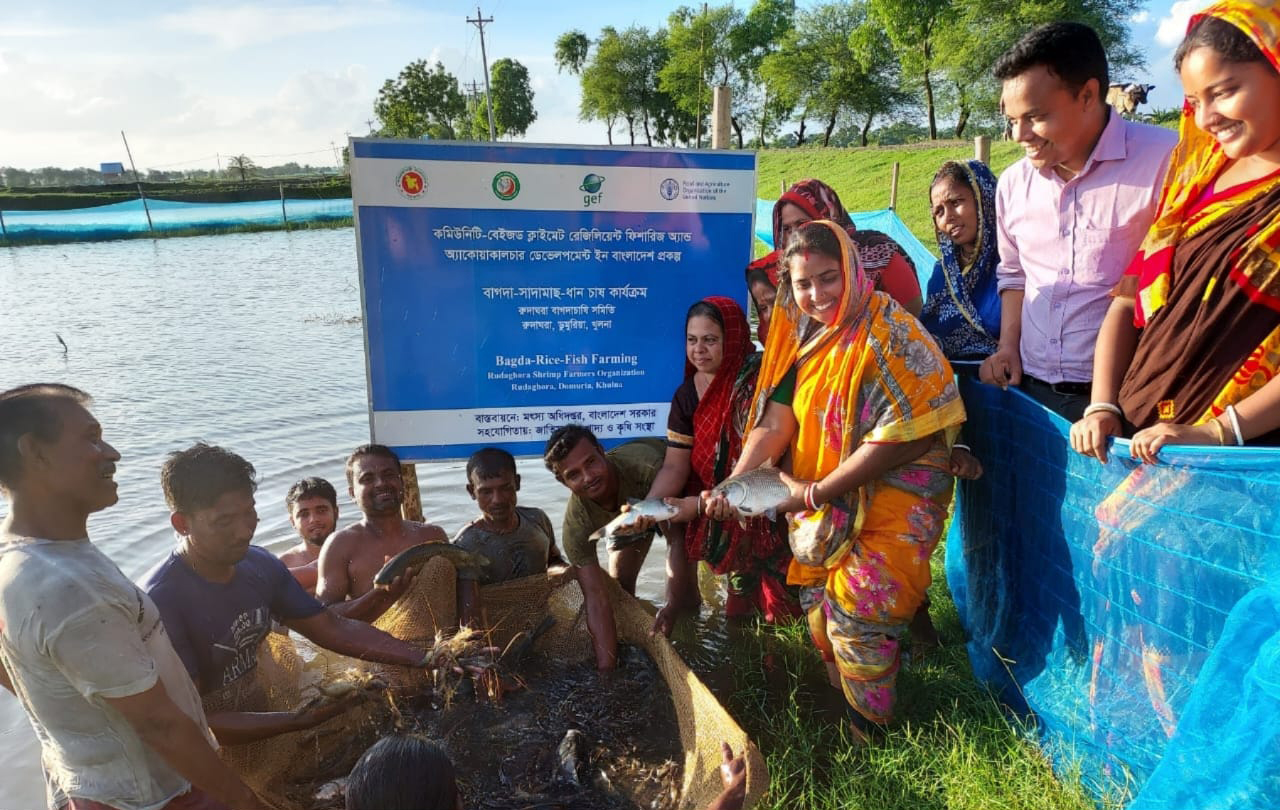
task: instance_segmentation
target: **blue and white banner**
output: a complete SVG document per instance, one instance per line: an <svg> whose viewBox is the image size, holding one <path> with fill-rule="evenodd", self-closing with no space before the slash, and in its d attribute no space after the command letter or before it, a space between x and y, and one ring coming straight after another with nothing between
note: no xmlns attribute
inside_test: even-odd
<svg viewBox="0 0 1280 810"><path fill-rule="evenodd" d="M743 270L751 257L756 165L754 153L599 147L554 147L351 139L352 183L362 292L372 437L396 449L405 462L463 458L483 446L502 446L517 455L540 455L548 434L568 421L588 425L604 441L664 435L670 400L684 369L684 315L691 304L708 295L727 295L746 305Z"/></svg>

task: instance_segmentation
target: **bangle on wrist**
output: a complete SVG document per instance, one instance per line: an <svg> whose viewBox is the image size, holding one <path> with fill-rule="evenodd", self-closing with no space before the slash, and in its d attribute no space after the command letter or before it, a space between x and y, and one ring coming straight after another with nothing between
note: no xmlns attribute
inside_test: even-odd
<svg viewBox="0 0 1280 810"><path fill-rule="evenodd" d="M964 450L968 452L972 452L971 447L966 444L957 442L952 445L952 449L960 449Z"/></svg>
<svg viewBox="0 0 1280 810"><path fill-rule="evenodd" d="M1225 446L1227 443L1227 438L1226 429L1218 418L1214 417L1210 421L1215 431L1218 440L1219 446Z"/></svg>
<svg viewBox="0 0 1280 810"><path fill-rule="evenodd" d="M811 511L817 511L818 508L814 498L814 492L816 488L816 482L810 482L805 488L803 494L803 500L806 507Z"/></svg>
<svg viewBox="0 0 1280 810"><path fill-rule="evenodd" d="M1244 446L1244 440L1237 411L1234 405L1228 405L1225 410L1230 419L1230 422L1237 446Z"/></svg>
<svg viewBox="0 0 1280 810"><path fill-rule="evenodd" d="M1117 404L1106 402L1095 402L1087 406L1083 413L1084 418L1095 413L1104 412L1110 413L1118 417L1123 417L1122 411Z"/></svg>

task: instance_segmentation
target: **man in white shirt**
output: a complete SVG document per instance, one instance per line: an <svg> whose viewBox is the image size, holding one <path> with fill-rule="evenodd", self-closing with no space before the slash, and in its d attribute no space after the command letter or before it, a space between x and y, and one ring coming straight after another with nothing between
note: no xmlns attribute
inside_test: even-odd
<svg viewBox="0 0 1280 810"><path fill-rule="evenodd" d="M49 807L57 810L263 810L265 806L217 756L196 689L171 644L156 606L87 537L87 516L116 503L115 465L121 456L102 438L101 426L85 407L90 398L78 389L58 384L35 384L0 393L0 488L11 503L0 533L0 684L18 696L41 743Z"/></svg>

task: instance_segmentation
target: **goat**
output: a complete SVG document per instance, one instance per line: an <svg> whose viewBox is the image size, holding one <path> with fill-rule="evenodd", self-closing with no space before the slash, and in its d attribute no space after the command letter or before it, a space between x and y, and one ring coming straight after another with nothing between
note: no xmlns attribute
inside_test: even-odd
<svg viewBox="0 0 1280 810"><path fill-rule="evenodd" d="M1132 118L1138 105L1147 103L1148 95L1155 85L1131 83L1127 84L1112 83L1109 87L1105 101L1121 115L1127 118Z"/></svg>

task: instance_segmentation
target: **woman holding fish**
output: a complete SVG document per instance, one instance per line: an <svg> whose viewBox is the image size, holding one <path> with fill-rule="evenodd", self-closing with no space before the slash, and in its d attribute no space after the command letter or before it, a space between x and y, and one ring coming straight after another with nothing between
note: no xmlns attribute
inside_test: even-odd
<svg viewBox="0 0 1280 810"><path fill-rule="evenodd" d="M687 313L685 380L673 395L664 460L646 499L666 498L677 510L671 522L684 525L683 542L679 530L669 537L667 599L654 624L655 630L668 634L679 611L697 606L695 567L697 560L706 560L716 574L728 574L729 594L725 607L728 617L744 616L758 610L769 622L798 617L800 610L794 590L786 588L785 577L790 555L784 531L771 520L758 518L742 525L702 519L698 494L726 477L741 453L743 432L760 365L760 355L753 350L748 322L740 306L732 298L712 296L694 304ZM676 499L683 492L689 497Z"/></svg>
<svg viewBox="0 0 1280 810"><path fill-rule="evenodd" d="M735 477L789 456L790 473L776 474L789 493L777 508L790 513L789 540L794 556L787 582L799 585L812 636L827 663L832 685L841 688L851 708L852 724L861 737L892 718L900 636L922 601L930 581L929 558L943 531L951 497L950 444L965 414L948 361L919 323L887 295L873 291L852 240L836 222L821 220L798 226L784 248L781 283L761 367L745 445L734 471ZM731 480L702 495L708 516L721 520L736 519L740 511L732 504Z"/></svg>

